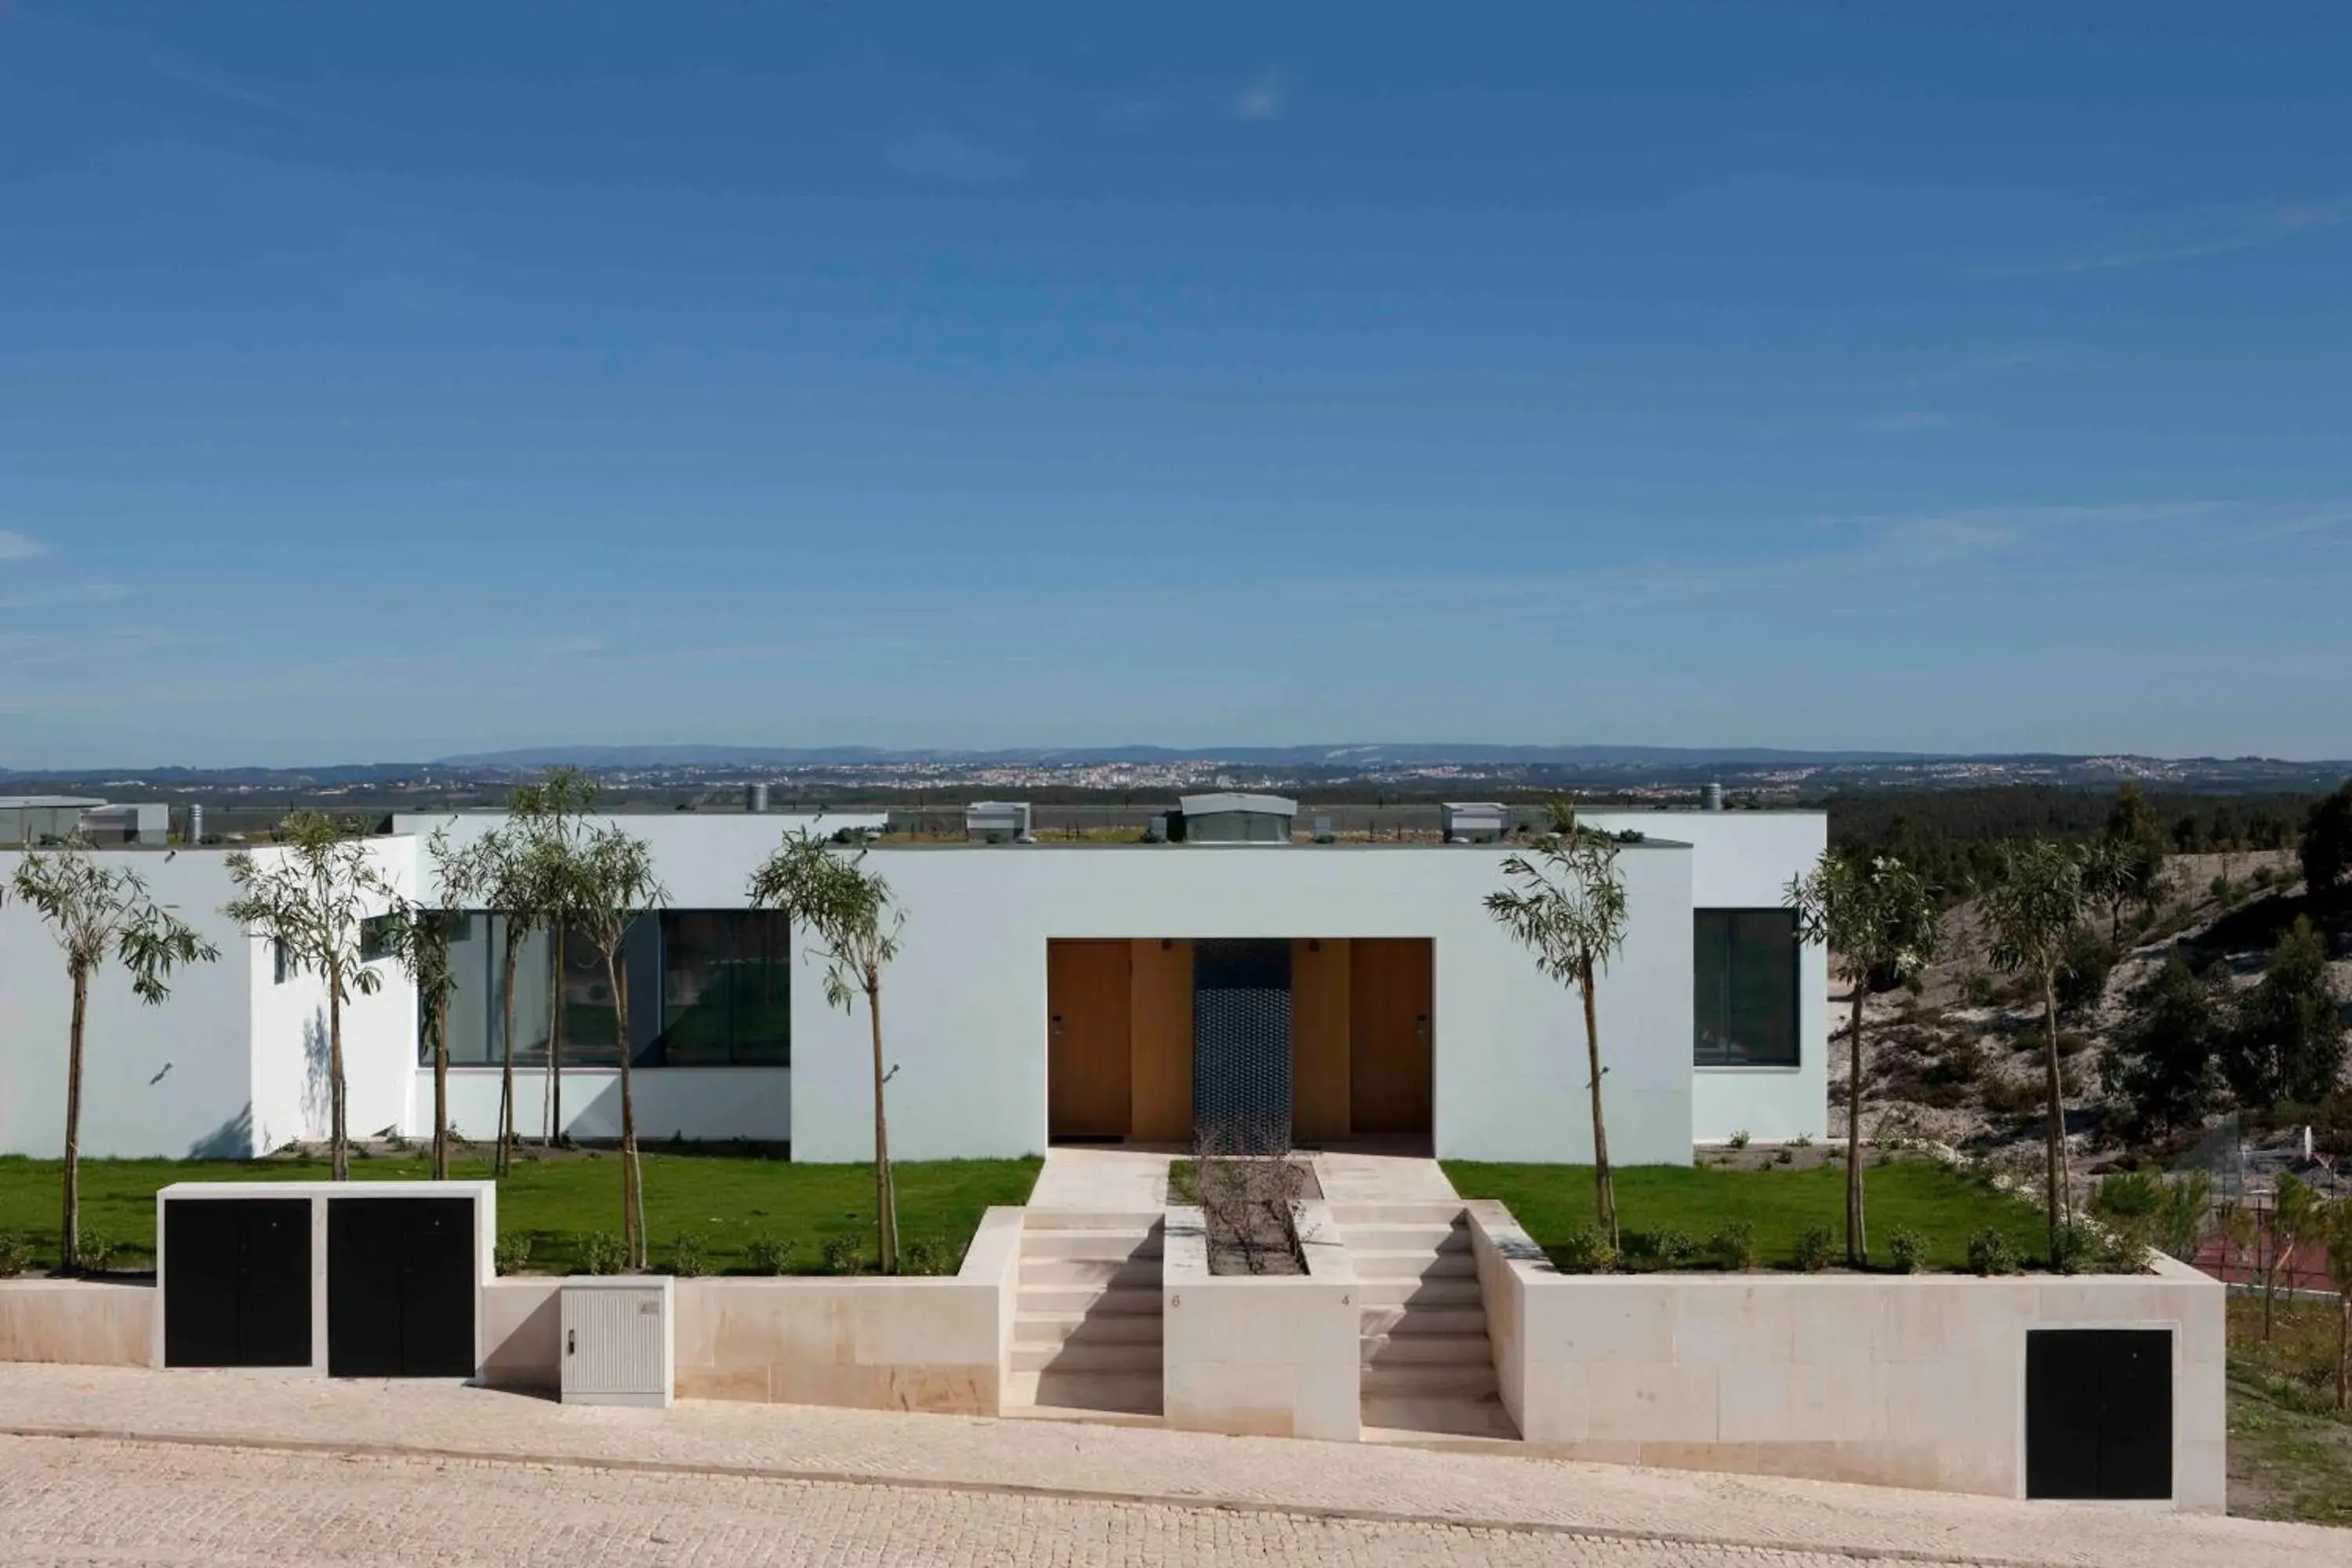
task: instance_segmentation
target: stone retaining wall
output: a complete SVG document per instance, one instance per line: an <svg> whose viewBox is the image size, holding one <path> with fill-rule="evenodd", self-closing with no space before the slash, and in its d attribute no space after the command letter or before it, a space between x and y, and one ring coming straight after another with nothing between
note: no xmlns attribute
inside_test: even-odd
<svg viewBox="0 0 2352 1568"><path fill-rule="evenodd" d="M1238 1435L1297 1436L1353 1442L1360 1436L1360 1310L1353 1270L1325 1204L1301 1204L1300 1229L1307 1272L1304 1276L1214 1277L1209 1271L1203 1215L1198 1207L1172 1206L1167 1210L1162 1266L1164 1416L1171 1427Z"/></svg>
<svg viewBox="0 0 2352 1568"><path fill-rule="evenodd" d="M43 1279L0 1280L0 1361L143 1367L152 1364L157 1292L152 1284Z"/></svg>

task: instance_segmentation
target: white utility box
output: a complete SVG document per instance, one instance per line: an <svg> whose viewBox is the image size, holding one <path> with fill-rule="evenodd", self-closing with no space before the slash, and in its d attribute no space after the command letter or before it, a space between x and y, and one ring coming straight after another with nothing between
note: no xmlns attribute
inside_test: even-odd
<svg viewBox="0 0 2352 1568"><path fill-rule="evenodd" d="M667 1407L674 1403L674 1280L668 1276L567 1277L561 1289L560 1321L561 1397L563 1402L596 1405Z"/></svg>

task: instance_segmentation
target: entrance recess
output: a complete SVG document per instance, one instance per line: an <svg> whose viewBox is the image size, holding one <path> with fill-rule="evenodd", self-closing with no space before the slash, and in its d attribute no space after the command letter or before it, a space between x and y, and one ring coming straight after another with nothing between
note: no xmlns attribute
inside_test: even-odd
<svg viewBox="0 0 2352 1568"><path fill-rule="evenodd" d="M1057 940L1048 942L1048 1140L1124 1140L1132 1124L1131 1028L1132 960L1129 941Z"/></svg>

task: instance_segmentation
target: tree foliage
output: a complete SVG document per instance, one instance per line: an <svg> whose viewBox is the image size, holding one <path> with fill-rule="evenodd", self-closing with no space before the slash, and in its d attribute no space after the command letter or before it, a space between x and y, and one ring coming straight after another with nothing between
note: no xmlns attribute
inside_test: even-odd
<svg viewBox="0 0 2352 1568"><path fill-rule="evenodd" d="M631 1001L623 949L629 928L637 917L666 903L667 895L656 872L649 844L616 826L590 829L571 863L572 915L583 938L593 945L603 963L614 1005L621 1089L621 1160L624 1247L628 1268L643 1270L648 1264L648 1242L645 1229L642 1173L634 1119Z"/></svg>
<svg viewBox="0 0 2352 1568"><path fill-rule="evenodd" d="M2087 909L2080 851L2074 847L2051 840L2030 840L2009 847L2002 857L2000 878L1986 890L1979 906L1992 941L1990 957L1997 967L2037 981L2043 1001L2045 1022L2046 1211L2053 1258L2059 1245L2061 1229L2071 1219L2071 1185L2064 1159L2064 1116L2058 1042L2056 986L2071 943Z"/></svg>
<svg viewBox="0 0 2352 1568"><path fill-rule="evenodd" d="M481 889L488 858L473 851L454 850L446 826L433 833L426 847L436 893L432 900L400 899L384 919L381 944L416 987L420 1022L434 1072L433 1177L437 1180L448 1179L449 1135L447 1089L449 1007L457 986L448 951Z"/></svg>
<svg viewBox="0 0 2352 1568"><path fill-rule="evenodd" d="M748 891L752 907L780 910L826 965L824 985L828 1004L850 1014L860 995L867 1004L871 1041L878 1250L885 1274L898 1271L898 1251L895 1190L889 1162L881 1006L883 972L898 954L905 911L895 908L887 879L864 867L866 850L836 848L804 827L785 834L778 848L753 872Z"/></svg>
<svg viewBox="0 0 2352 1568"><path fill-rule="evenodd" d="M2221 1087L2217 1062L2223 1018L2216 989L2176 952L2134 993L2130 1018L2110 1046L2106 1079L2122 1108L2131 1134L2140 1137L2165 1135L2199 1129L2216 1107Z"/></svg>
<svg viewBox="0 0 2352 1568"><path fill-rule="evenodd" d="M223 908L226 914L252 935L270 941L289 974L316 974L324 982L328 998L331 1171L335 1181L349 1178L349 1154L341 1035L342 1008L356 995L372 994L381 987L382 976L363 961L362 925L372 907L394 903L400 896L375 865L356 824L306 810L290 815L278 827L279 846L260 857L242 851L227 857L226 867L240 893Z"/></svg>
<svg viewBox="0 0 2352 1568"><path fill-rule="evenodd" d="M2326 942L2305 917L2299 917L2269 954L2261 981L2242 997L2223 1057L2223 1071L2239 1104L2259 1111L2283 1100L2308 1103L2323 1100L2334 1087L2345 1057L2345 1033L2339 1003L2330 981Z"/></svg>
<svg viewBox="0 0 2352 1568"><path fill-rule="evenodd" d="M1581 1001L1588 1048L1589 1087L1595 1163L1597 1215L1613 1256L1621 1245L1602 1100L1603 1065L1595 991L1597 978L1622 949L1627 926L1627 895L1616 861L1622 844L1614 836L1580 824L1568 802L1551 802L1549 829L1533 840L1531 856L1515 853L1504 859L1500 869L1512 887L1487 894L1484 903L1490 915L1530 952L1540 972L1557 983L1575 988Z"/></svg>
<svg viewBox="0 0 2352 1568"><path fill-rule="evenodd" d="M2352 779L2347 782L2312 805L2306 816L2299 845L2299 854L2308 890L2316 898L2333 898L2352 879Z"/></svg>

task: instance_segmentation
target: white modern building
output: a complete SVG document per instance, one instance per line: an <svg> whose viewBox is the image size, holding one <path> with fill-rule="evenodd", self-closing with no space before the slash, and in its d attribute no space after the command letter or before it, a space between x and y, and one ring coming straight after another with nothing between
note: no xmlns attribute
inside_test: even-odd
<svg viewBox="0 0 2352 1568"><path fill-rule="evenodd" d="M1353 845L1264 841L1237 830L1159 844L877 843L866 851L907 920L884 995L893 1152L903 1159L1023 1155L1062 1142L1184 1143L1206 1114L1283 1121L1301 1145L1373 1141L1452 1157L1575 1162L1591 1157L1581 1013L1485 912L1509 844ZM560 1096L562 1128L582 1139L616 1135L619 1053L631 1053L641 1137L787 1142L798 1161L861 1160L871 1149L867 1021L826 1005L820 964L776 916L747 907L751 869L803 817L638 815L614 819L649 841L667 899L636 922L625 947L633 1004L629 1040L620 1041L601 966L576 942L553 988L544 932L523 943L516 995L519 1126L536 1135ZM1826 818L1811 813L1594 811L1584 820L1621 834L1631 929L1597 991L1612 1154L1622 1163L1688 1163L1694 1144L1744 1131L1761 1142L1825 1131L1827 954L1797 943L1783 889L1825 847ZM89 1155L246 1156L325 1131L325 996L317 978L282 973L268 946L227 923L226 850L121 848L157 896L223 949L222 962L181 973L164 1006L142 1007L110 969L90 997L83 1146ZM33 910L0 904L0 1151L53 1156L60 1147L68 992L62 962ZM350 1125L355 1135L429 1133L432 1097L412 986L386 962L378 988L344 1013ZM493 1133L499 1085L502 918L478 911L460 938L451 1029L453 1121L468 1137ZM442 826L459 846L497 826L499 814L399 817L369 848L395 889L431 898L428 837ZM553 990L562 998L562 1071L546 1070ZM880 828L880 818L834 818L824 828Z"/></svg>

